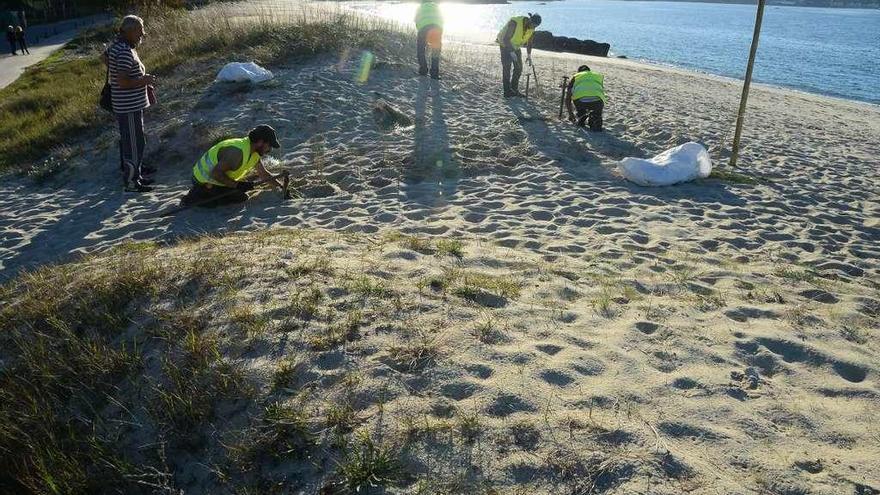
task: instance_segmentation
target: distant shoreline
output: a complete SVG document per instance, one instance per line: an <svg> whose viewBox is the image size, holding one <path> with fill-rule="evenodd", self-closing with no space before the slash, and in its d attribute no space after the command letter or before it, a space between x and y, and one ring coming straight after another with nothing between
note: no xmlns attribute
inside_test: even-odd
<svg viewBox="0 0 880 495"><path fill-rule="evenodd" d="M768 0L766 5L776 7L832 8L842 8L872 10L880 10L880 0ZM538 3L559 2L567 0L453 0L447 1L439 0L439 3L456 3L476 5L506 5L528 1L533 1ZM621 1L643 1L662 2L723 4L746 5L757 5L757 0L617 0ZM374 0L378 2L397 3L418 3L420 0ZM340 2L355 1L361 0L335 0Z"/></svg>
<svg viewBox="0 0 880 495"><path fill-rule="evenodd" d="M876 10L880 9L880 0L861 1L857 0L768 0L766 6L784 7L825 8L842 8L872 10ZM695 3L728 4L756 5L758 1L752 0L618 0L621 1L647 1L662 2Z"/></svg>

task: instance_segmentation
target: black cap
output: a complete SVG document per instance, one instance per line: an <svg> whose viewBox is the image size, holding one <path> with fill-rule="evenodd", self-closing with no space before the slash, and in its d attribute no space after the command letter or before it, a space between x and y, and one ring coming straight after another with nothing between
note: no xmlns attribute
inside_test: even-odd
<svg viewBox="0 0 880 495"><path fill-rule="evenodd" d="M585 65L581 65L578 69L578 72L584 72L589 71L591 70L589 66Z"/></svg>
<svg viewBox="0 0 880 495"><path fill-rule="evenodd" d="M259 125L249 132L248 136L252 142L257 140L269 142L273 148L280 148L280 144L278 141L275 129L268 125Z"/></svg>
<svg viewBox="0 0 880 495"><path fill-rule="evenodd" d="M542 23L542 19L540 15L538 14L531 14L530 12L529 17L531 22L534 26L538 26Z"/></svg>

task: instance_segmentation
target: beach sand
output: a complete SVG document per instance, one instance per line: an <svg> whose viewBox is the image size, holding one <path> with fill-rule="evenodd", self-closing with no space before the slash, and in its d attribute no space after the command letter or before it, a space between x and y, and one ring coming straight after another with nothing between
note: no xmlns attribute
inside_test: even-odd
<svg viewBox="0 0 880 495"><path fill-rule="evenodd" d="M160 167L156 192L140 195L122 194L113 126L97 138L55 151L64 169L38 185L30 178L8 177L0 187L0 265L4 280L24 270L132 241L169 241L188 235L312 227L327 236L354 232L356 241L340 236L340 252L352 257L387 231L464 240L466 254L462 261L443 260L398 246L362 257L370 273L393 286L458 267L516 279L523 293L496 308L446 303L437 295L424 309L443 344L435 363L422 373L399 372L379 358L395 336L374 337L357 344L360 351L319 353L309 358L314 374L334 374L320 363L338 357L365 375L364 390L378 390L383 383L398 383L384 410L389 414L439 415L442 408L480 412L489 431L477 450L426 451L421 458L439 479L477 471L501 488L526 487L533 493L569 493L551 480L565 472L565 462L596 450L595 467L608 473L592 489L616 493L876 493L880 488L880 346L880 188L877 157L880 150L880 111L878 107L755 85L751 90L738 172L759 180L753 183L708 179L671 187L645 188L626 182L615 171L623 156L647 157L690 140L706 144L716 165L725 165L741 86L736 81L629 61L536 52L542 97L502 99L497 48L457 43L446 47L440 83L416 76L411 46L387 47L364 85L353 81L361 53L334 54L272 67L277 79L262 86L210 85L193 100L175 83L161 88L161 106L147 112L149 164ZM260 122L277 128L283 147L269 162L270 170L290 169L302 198L284 202L276 192L263 192L243 206L187 210L169 218L157 218L188 189L191 165L217 135L243 133ZM606 76L605 133L588 133L557 119L560 80L585 62ZM382 129L373 115L373 104L380 98L412 118L413 126ZM475 339L474 328L489 320L498 338ZM330 241L316 241L294 258L333 249ZM377 422L377 404L366 404L361 416ZM251 365L270 367L276 357L261 356Z"/></svg>

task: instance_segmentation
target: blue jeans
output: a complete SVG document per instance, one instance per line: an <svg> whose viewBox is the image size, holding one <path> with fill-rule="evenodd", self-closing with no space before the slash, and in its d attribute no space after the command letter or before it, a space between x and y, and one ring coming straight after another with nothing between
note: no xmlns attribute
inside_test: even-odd
<svg viewBox="0 0 880 495"><path fill-rule="evenodd" d="M518 48L511 50L501 45L500 49L501 53L503 88L505 93L518 91L519 82L523 68L521 49ZM513 70L511 75L511 65Z"/></svg>

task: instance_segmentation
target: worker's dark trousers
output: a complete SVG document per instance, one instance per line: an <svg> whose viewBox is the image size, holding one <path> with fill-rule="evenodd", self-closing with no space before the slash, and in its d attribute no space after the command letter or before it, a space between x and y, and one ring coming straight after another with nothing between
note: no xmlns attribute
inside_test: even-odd
<svg viewBox="0 0 880 495"><path fill-rule="evenodd" d="M502 46L500 49L501 53L503 88L505 93L514 92L518 91L519 80L523 69L523 65L521 53L521 49L517 49L511 50ZM511 65L513 65L513 71L511 75Z"/></svg>
<svg viewBox="0 0 880 495"><path fill-rule="evenodd" d="M16 46L15 41L10 40L9 42L8 40L10 47L12 56L13 55L17 55Z"/></svg>
<svg viewBox="0 0 880 495"><path fill-rule="evenodd" d="M25 53L25 52L29 54L29 50L26 42L24 38L18 38L18 42L20 49L21 53Z"/></svg>
<svg viewBox="0 0 880 495"><path fill-rule="evenodd" d="M603 115L604 102L600 100L585 102L577 99L574 103L578 116L577 125L583 127L586 123L589 127L591 131L603 131Z"/></svg>
<svg viewBox="0 0 880 495"><path fill-rule="evenodd" d="M131 185L141 178L141 169L145 144L145 138L143 124L143 110L133 112L116 114L119 125L120 137L120 165L123 175L124 186Z"/></svg>
<svg viewBox="0 0 880 495"><path fill-rule="evenodd" d="M424 75L428 74L426 57L427 41L426 43L427 33L432 29L440 29L437 25L428 25L418 31L417 44L417 55L419 67L419 74ZM433 79L439 77L440 50L432 50L430 75Z"/></svg>
<svg viewBox="0 0 880 495"><path fill-rule="evenodd" d="M222 186L202 184L192 177L192 187L183 200L183 204L196 205L206 207L213 207L230 204L240 203L245 201L249 198L246 193L232 188Z"/></svg>

